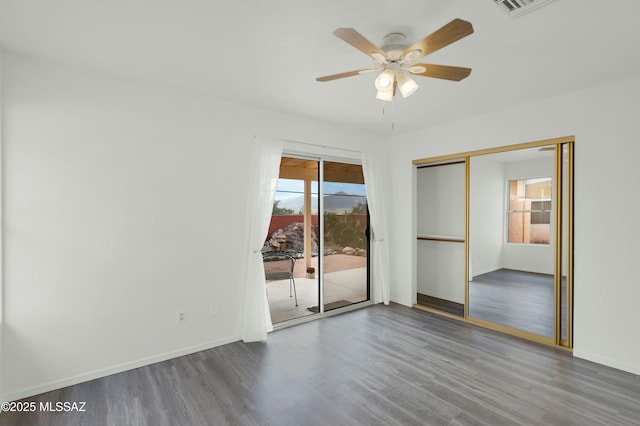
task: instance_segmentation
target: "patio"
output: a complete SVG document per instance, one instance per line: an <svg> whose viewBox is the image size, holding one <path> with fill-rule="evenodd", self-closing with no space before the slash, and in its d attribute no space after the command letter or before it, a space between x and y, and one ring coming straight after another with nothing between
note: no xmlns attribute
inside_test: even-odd
<svg viewBox="0 0 640 426"><path fill-rule="evenodd" d="M367 276L366 257L336 254L325 256L324 275L324 301L325 305L333 302L344 301L355 303L363 301L367 299L366 282ZM289 296L289 280L268 281L266 285L272 322L275 324L283 321L315 314L307 308L318 307L318 278L306 278L305 264L304 259L297 259L294 271L298 300L298 304L296 308L294 298ZM311 264L317 270L317 257L313 257Z"/></svg>

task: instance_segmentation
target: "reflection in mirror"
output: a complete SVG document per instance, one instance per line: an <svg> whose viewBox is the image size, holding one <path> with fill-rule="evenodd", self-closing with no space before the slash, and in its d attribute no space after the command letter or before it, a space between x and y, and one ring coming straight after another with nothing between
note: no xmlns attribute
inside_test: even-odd
<svg viewBox="0 0 640 426"><path fill-rule="evenodd" d="M476 156L470 158L469 177L469 255L468 316L553 339L555 335L555 286L554 279L555 257L555 209L554 201L555 175L555 152L552 147L523 149Z"/></svg>

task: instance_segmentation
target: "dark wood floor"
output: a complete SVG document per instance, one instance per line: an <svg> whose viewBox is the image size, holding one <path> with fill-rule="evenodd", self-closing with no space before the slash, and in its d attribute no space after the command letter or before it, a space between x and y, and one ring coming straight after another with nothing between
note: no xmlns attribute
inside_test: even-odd
<svg viewBox="0 0 640 426"><path fill-rule="evenodd" d="M265 343L235 343L26 399L36 401L87 401L86 413L1 414L0 425L13 425L308 425L640 425L640 377L575 358L565 352L410 308L392 304L388 307L377 305L274 332Z"/></svg>
<svg viewBox="0 0 640 426"><path fill-rule="evenodd" d="M431 308L443 312L460 317L464 317L464 304L459 303L448 300L435 297L419 293L417 293L417 304Z"/></svg>

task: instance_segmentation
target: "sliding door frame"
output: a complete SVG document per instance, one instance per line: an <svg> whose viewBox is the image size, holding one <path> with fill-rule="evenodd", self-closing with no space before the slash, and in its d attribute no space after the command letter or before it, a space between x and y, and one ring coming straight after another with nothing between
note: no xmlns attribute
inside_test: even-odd
<svg viewBox="0 0 640 426"><path fill-rule="evenodd" d="M371 244L369 232L367 232L367 259L366 290L367 300L343 307L325 312L324 307L324 231L325 227L324 214L324 161L346 164L357 165L362 166L361 162L353 158L334 156L325 156L311 153L307 154L296 151L290 151L285 149L282 153L281 158L290 158L313 161L317 162L318 166L318 242L319 247L318 254L317 276L318 294L318 313L295 318L277 323L273 325L274 330L285 328L356 309L372 304L371 297L371 254L370 250ZM368 209L367 212L367 229L370 229L369 218Z"/></svg>
<svg viewBox="0 0 640 426"><path fill-rule="evenodd" d="M465 159L465 267L464 276L465 294L464 317L453 315L434 309L415 304L414 308L424 310L537 342L571 351L573 347L573 245L574 236L573 231L574 224L573 187L574 182L573 175L574 167L573 160L575 136L567 136L557 138L521 143L512 145L479 150L414 160L413 165L418 167L456 160ZM531 148L537 148L555 146L555 192L553 200L555 204L554 255L554 295L555 329L553 338L543 336L515 328L469 316L469 282L470 246L469 242L470 228L470 158L484 155ZM561 318L562 244L567 246L567 280L566 302L567 316L567 338L562 340ZM563 229L562 219L563 215L563 146L567 146L567 181L564 186L568 192L566 196L567 222L567 241L562 241Z"/></svg>

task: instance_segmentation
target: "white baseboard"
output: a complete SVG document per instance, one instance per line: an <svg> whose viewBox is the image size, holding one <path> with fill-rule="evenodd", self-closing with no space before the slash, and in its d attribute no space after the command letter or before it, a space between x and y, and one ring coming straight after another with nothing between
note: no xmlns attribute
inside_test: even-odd
<svg viewBox="0 0 640 426"><path fill-rule="evenodd" d="M573 353L573 357L579 358L613 368L637 375L640 375L640 365L634 365L623 363L613 360L601 356L574 350Z"/></svg>
<svg viewBox="0 0 640 426"><path fill-rule="evenodd" d="M240 340L240 336L231 336L226 338L220 339L189 347L118 365L97 370L63 379L53 381L6 394L0 401L13 401L47 392L107 376L175 358L235 342Z"/></svg>

